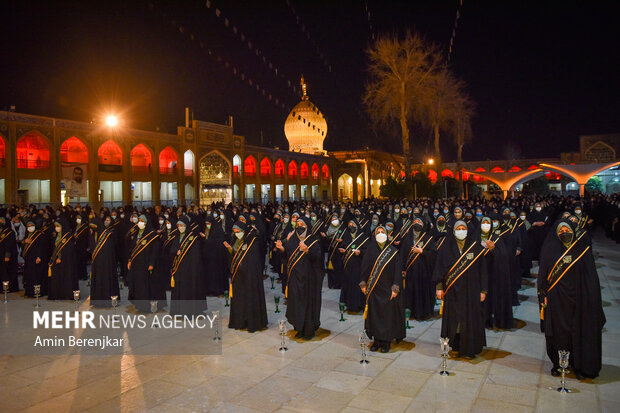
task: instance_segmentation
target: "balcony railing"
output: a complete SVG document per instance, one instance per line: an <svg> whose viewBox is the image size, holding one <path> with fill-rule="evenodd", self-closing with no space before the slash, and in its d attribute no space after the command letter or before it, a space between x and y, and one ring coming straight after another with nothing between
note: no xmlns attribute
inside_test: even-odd
<svg viewBox="0 0 620 413"><path fill-rule="evenodd" d="M113 165L103 164L99 164L98 167L100 172L121 172L122 170L122 165Z"/></svg>
<svg viewBox="0 0 620 413"><path fill-rule="evenodd" d="M137 174L151 174L152 172L151 164L147 166L132 166L132 173Z"/></svg>
<svg viewBox="0 0 620 413"><path fill-rule="evenodd" d="M49 168L50 164L49 160L37 160L21 159L17 159L17 168L30 169L45 169Z"/></svg>
<svg viewBox="0 0 620 413"><path fill-rule="evenodd" d="M192 170L194 169L184 169L184 175L187 176L193 176L194 171Z"/></svg>
<svg viewBox="0 0 620 413"><path fill-rule="evenodd" d="M254 177L256 176L256 172L254 171L245 171L244 175L247 177Z"/></svg>
<svg viewBox="0 0 620 413"><path fill-rule="evenodd" d="M177 173L177 168L175 167L160 167L160 174L169 175L173 175Z"/></svg>

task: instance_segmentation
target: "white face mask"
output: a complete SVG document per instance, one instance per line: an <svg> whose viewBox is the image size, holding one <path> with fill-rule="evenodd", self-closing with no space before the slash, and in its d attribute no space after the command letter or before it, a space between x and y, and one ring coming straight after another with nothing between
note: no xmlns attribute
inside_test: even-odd
<svg viewBox="0 0 620 413"><path fill-rule="evenodd" d="M120 215L121 220L122 219L126 216L122 213Z"/></svg>
<svg viewBox="0 0 620 413"><path fill-rule="evenodd" d="M241 239L243 237L244 233L242 232L236 232L235 235L238 239Z"/></svg>
<svg viewBox="0 0 620 413"><path fill-rule="evenodd" d="M141 221L137 223L138 228L140 229L144 229L146 225L146 223L142 221Z"/></svg>
<svg viewBox="0 0 620 413"><path fill-rule="evenodd" d="M336 219L332 221L332 225L334 226L338 226L339 224L339 219Z"/></svg>
<svg viewBox="0 0 620 413"><path fill-rule="evenodd" d="M483 223L482 222L481 227L482 232L486 233L489 232L490 228L491 228L491 224L487 223Z"/></svg>
<svg viewBox="0 0 620 413"><path fill-rule="evenodd" d="M467 235L467 230L455 230L455 236L457 240L461 240L461 241L465 239Z"/></svg>
<svg viewBox="0 0 620 413"><path fill-rule="evenodd" d="M376 235L376 241L381 244L386 242L387 238L387 234L381 232L377 234Z"/></svg>
<svg viewBox="0 0 620 413"><path fill-rule="evenodd" d="M180 225L177 227L179 231L179 233L183 234L186 230L186 226L184 225Z"/></svg>
<svg viewBox="0 0 620 413"><path fill-rule="evenodd" d="M543 209L541 207L537 207L534 209L538 212L539 212Z"/></svg>
<svg viewBox="0 0 620 413"><path fill-rule="evenodd" d="M160 220L158 221L161 226L164 222L164 220Z"/></svg>
<svg viewBox="0 0 620 413"><path fill-rule="evenodd" d="M76 218L76 222L78 225L81 224L82 220L81 218Z"/></svg>
<svg viewBox="0 0 620 413"><path fill-rule="evenodd" d="M132 217L131 220L132 223L136 223L138 222L138 218L136 217Z"/></svg>
<svg viewBox="0 0 620 413"><path fill-rule="evenodd" d="M31 233L35 231L35 227L33 226L28 226L27 229L27 231Z"/></svg>
<svg viewBox="0 0 620 413"><path fill-rule="evenodd" d="M220 216L221 217L219 218L223 220L225 217L222 213Z"/></svg>
<svg viewBox="0 0 620 413"><path fill-rule="evenodd" d="M579 209L575 209L575 214L577 215L581 215L582 211Z"/></svg>
<svg viewBox="0 0 620 413"><path fill-rule="evenodd" d="M494 221L493 224L493 228L497 228L499 226L499 222L498 221Z"/></svg>
<svg viewBox="0 0 620 413"><path fill-rule="evenodd" d="M172 226L169 222L168 224L167 222L166 227L169 231L170 230Z"/></svg>
<svg viewBox="0 0 620 413"><path fill-rule="evenodd" d="M526 218L526 216L525 215L521 215L520 218L521 220L525 220Z"/></svg>
<svg viewBox="0 0 620 413"><path fill-rule="evenodd" d="M283 221L285 224L289 222L289 218L284 218Z"/></svg>

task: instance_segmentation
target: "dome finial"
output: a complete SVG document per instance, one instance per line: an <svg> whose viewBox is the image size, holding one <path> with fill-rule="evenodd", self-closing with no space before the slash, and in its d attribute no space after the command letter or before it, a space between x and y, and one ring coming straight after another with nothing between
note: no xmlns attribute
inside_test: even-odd
<svg viewBox="0 0 620 413"><path fill-rule="evenodd" d="M307 91L307 86L304 79L303 75L302 73L300 84L302 88L302 94L303 92L302 99L303 100L308 100Z"/></svg>

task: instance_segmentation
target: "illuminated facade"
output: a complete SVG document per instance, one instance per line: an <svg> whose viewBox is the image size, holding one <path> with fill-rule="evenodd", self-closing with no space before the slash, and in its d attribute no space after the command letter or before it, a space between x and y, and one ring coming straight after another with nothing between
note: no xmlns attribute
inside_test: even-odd
<svg viewBox="0 0 620 413"><path fill-rule="evenodd" d="M293 152L298 152L310 154L324 154L323 147L323 143L327 133L327 123L322 113L313 103L309 101L307 94L307 87L302 76L301 83L303 94L302 99L290 112L285 122L284 131L289 144L289 150Z"/></svg>

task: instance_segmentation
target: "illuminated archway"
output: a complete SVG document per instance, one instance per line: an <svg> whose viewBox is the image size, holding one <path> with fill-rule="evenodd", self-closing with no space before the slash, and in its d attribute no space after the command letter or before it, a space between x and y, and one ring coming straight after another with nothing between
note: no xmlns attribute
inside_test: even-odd
<svg viewBox="0 0 620 413"><path fill-rule="evenodd" d="M194 172L194 154L191 150L187 150L184 154L184 175L187 176L192 176Z"/></svg>
<svg viewBox="0 0 620 413"><path fill-rule="evenodd" d="M278 159L275 164L275 174L277 178L283 178L285 174L285 164L283 160L282 159Z"/></svg>
<svg viewBox="0 0 620 413"><path fill-rule="evenodd" d="M0 136L0 167L4 167L5 166L6 150L4 140L2 136Z"/></svg>
<svg viewBox="0 0 620 413"><path fill-rule="evenodd" d="M50 154L50 146L47 140L37 132L33 131L22 136L17 142L16 148L17 168L30 169L44 169L49 168Z"/></svg>
<svg viewBox="0 0 620 413"><path fill-rule="evenodd" d="M256 161L254 157L250 155L246 159L244 163L244 170L245 176L247 176L252 177L256 175Z"/></svg>
<svg viewBox="0 0 620 413"><path fill-rule="evenodd" d="M122 166L123 160L122 151L120 147L112 140L108 140L101 145L98 150L98 161L99 165L112 166Z"/></svg>
<svg viewBox="0 0 620 413"><path fill-rule="evenodd" d="M269 159L270 158L265 157L261 160L260 165L260 169L261 177L269 177L271 174L271 163Z"/></svg>
<svg viewBox="0 0 620 413"><path fill-rule="evenodd" d="M308 166L306 162L302 162L301 166L300 167L300 174L302 179L307 179L309 174L309 170Z"/></svg>
<svg viewBox="0 0 620 413"><path fill-rule="evenodd" d="M351 176L345 173L338 178L338 196L340 200L352 200L353 194L353 181Z"/></svg>
<svg viewBox="0 0 620 413"><path fill-rule="evenodd" d="M318 180L319 178L319 168L317 164L315 162L312 166L311 171L312 169L312 177L314 180Z"/></svg>
<svg viewBox="0 0 620 413"><path fill-rule="evenodd" d="M233 175L236 177L238 177L242 169L242 165L241 158L239 155L234 155L233 158Z"/></svg>
<svg viewBox="0 0 620 413"><path fill-rule="evenodd" d="M139 144L133 148L130 153L130 160L133 173L152 173L152 157L151 153L147 147L143 144Z"/></svg>
<svg viewBox="0 0 620 413"><path fill-rule="evenodd" d="M63 142L60 148L60 157L62 163L89 163L89 155L87 146L77 137L73 136L74 137L69 138Z"/></svg>
<svg viewBox="0 0 620 413"><path fill-rule="evenodd" d="M569 177L578 183L579 186L580 196L583 196L585 192L585 185L589 179L601 172L614 167L620 165L620 161L604 164L604 163L569 165L551 164L543 163L539 164L546 169L562 174Z"/></svg>
<svg viewBox="0 0 620 413"><path fill-rule="evenodd" d="M160 152L159 157L159 166L161 174L175 174L177 171L178 158L177 154L175 150L169 146L167 146Z"/></svg>
<svg viewBox="0 0 620 413"><path fill-rule="evenodd" d="M322 167L322 176L325 180L329 179L329 168L327 164L324 164Z"/></svg>
<svg viewBox="0 0 620 413"><path fill-rule="evenodd" d="M296 161L291 161L288 166L288 173L289 177L296 177L297 175L297 164L294 162Z"/></svg>

